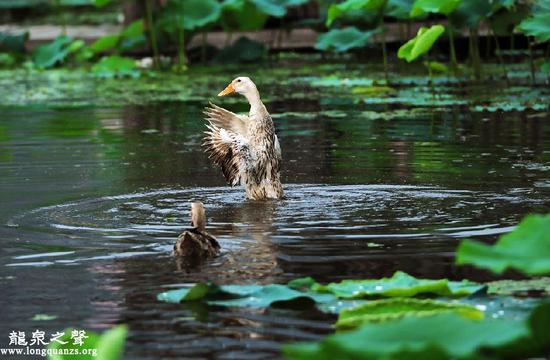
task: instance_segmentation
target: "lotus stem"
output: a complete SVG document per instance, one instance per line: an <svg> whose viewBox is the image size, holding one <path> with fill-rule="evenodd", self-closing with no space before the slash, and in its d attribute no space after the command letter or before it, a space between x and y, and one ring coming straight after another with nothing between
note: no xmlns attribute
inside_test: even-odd
<svg viewBox="0 0 550 360"><path fill-rule="evenodd" d="M382 31L382 47L383 59L384 75L386 84L388 84L389 79L388 72L388 65L387 54L386 41L385 28L383 18L382 16L382 21L381 25Z"/></svg>
<svg viewBox="0 0 550 360"><path fill-rule="evenodd" d="M153 51L153 62L155 69L159 69L160 62L159 59L159 52L157 44L157 39L156 32L153 21L153 9L152 0L145 0L146 8L146 12L149 35L150 40Z"/></svg>
<svg viewBox="0 0 550 360"><path fill-rule="evenodd" d="M502 57L501 50L498 38L493 30L491 28L490 32L493 37L495 42L496 52L497 58L502 68L503 73L507 83L509 85L508 77L507 74L507 70L505 62L504 62Z"/></svg>
<svg viewBox="0 0 550 360"><path fill-rule="evenodd" d="M454 39L454 35L452 26L451 24L448 28L448 32L450 48L450 52L451 62L454 74L457 75L457 68L458 70L457 62L455 46Z"/></svg>
<svg viewBox="0 0 550 360"><path fill-rule="evenodd" d="M531 38L529 37L527 38L528 42L529 60L530 65L531 83L533 85L535 85L536 80L535 77L535 69L533 53Z"/></svg>

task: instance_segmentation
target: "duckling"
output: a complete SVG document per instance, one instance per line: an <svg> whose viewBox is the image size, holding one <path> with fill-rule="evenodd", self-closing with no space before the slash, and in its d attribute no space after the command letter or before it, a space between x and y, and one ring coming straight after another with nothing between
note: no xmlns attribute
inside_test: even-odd
<svg viewBox="0 0 550 360"><path fill-rule="evenodd" d="M187 230L180 234L174 246L173 255L192 264L197 264L204 260L218 256L220 252L220 246L216 239L205 230L206 224L206 219L204 206L202 202L194 202L191 206L191 222L192 228Z"/></svg>
<svg viewBox="0 0 550 360"><path fill-rule="evenodd" d="M240 185L244 186L248 198L254 200L279 199L283 198L283 188L280 179L280 170L282 159L280 145L275 130L272 118L260 98L259 92L256 86L249 77L237 77L222 91L217 96L225 96L235 92L245 96L250 105L249 115L239 115L211 103L205 110L206 119L209 123L203 145L215 165L221 167L222 172L227 181L231 186Z"/></svg>

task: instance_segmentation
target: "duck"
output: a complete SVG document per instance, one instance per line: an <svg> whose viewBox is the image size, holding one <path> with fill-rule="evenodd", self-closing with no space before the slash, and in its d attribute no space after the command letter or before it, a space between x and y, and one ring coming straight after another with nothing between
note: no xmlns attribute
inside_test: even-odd
<svg viewBox="0 0 550 360"><path fill-rule="evenodd" d="M216 238L206 231L206 215L204 206L202 202L195 202L191 204L191 224L192 228L187 230L180 234L173 248L173 255L179 259L185 261L191 265L195 265L205 260L219 256L221 248Z"/></svg>
<svg viewBox="0 0 550 360"><path fill-rule="evenodd" d="M249 77L241 76L231 81L217 96L223 97L234 93L242 95L248 100L250 107L249 115L239 115L211 103L205 108L204 113L208 122L203 143L206 152L215 165L220 167L225 178L230 186L240 185L244 187L248 199L255 200L282 199L284 194L280 178L280 172L282 160L281 149L272 118L262 101L257 87Z"/></svg>

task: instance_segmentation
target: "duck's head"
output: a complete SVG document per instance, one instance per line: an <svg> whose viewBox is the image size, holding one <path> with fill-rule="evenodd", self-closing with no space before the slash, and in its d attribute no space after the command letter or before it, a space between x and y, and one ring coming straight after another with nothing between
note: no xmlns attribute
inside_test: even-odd
<svg viewBox="0 0 550 360"><path fill-rule="evenodd" d="M222 91L217 96L225 96L235 92L245 96L248 94L253 94L258 92L256 86L249 77L237 77Z"/></svg>
<svg viewBox="0 0 550 360"><path fill-rule="evenodd" d="M204 206L202 202L198 201L191 204L191 224L192 226L200 231L204 231L205 230L206 222L206 218Z"/></svg>

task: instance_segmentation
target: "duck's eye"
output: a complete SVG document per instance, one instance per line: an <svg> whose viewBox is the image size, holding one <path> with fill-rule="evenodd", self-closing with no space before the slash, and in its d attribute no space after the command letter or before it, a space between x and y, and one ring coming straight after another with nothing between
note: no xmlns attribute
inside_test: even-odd
<svg viewBox="0 0 550 360"><path fill-rule="evenodd" d="M237 79L237 82L241 82L241 79Z"/></svg>

